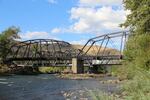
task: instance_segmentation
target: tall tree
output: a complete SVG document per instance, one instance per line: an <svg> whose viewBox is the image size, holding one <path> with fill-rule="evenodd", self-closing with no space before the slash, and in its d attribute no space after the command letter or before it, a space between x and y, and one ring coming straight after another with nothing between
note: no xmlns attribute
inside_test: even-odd
<svg viewBox="0 0 150 100"><path fill-rule="evenodd" d="M124 0L124 5L126 10L130 10L131 12L127 17L127 19L125 23L123 24L122 25L122 26L129 27L131 28L134 33L138 34L142 34L149 33L150 31L150 0Z"/></svg>
<svg viewBox="0 0 150 100"><path fill-rule="evenodd" d="M10 27L4 31L0 34L0 58L3 63L6 58L7 54L11 52L10 47L15 41L15 39L16 39L20 38L18 34L19 30L20 32L19 28L13 26L11 27Z"/></svg>
<svg viewBox="0 0 150 100"><path fill-rule="evenodd" d="M128 39L125 51L124 51L126 59L125 60L124 65L120 71L123 78L126 76L125 78L131 79L126 82L125 83L123 89L126 93L125 99L134 100L149 100L150 96L149 93L150 95L150 0L124 0L124 5L127 10L130 10L131 13L127 16L127 18L126 22L122 24L122 26L129 27L131 30L131 34Z"/></svg>
<svg viewBox="0 0 150 100"><path fill-rule="evenodd" d="M126 46L125 54L127 58L127 65L125 66L129 66L133 68L133 67L139 69L137 68L142 68L148 70L150 70L150 0L124 0L124 5L127 10L130 10L131 13L127 16L127 18L126 22L121 25L122 26L129 27L131 29L131 33L135 35L129 37L129 39L127 43L127 48Z"/></svg>

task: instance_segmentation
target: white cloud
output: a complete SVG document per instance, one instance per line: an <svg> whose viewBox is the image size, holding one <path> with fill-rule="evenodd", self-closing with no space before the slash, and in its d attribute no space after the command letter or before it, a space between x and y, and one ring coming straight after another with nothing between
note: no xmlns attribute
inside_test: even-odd
<svg viewBox="0 0 150 100"><path fill-rule="evenodd" d="M23 33L19 36L21 36L21 39L25 40L34 39L58 39L56 38L55 37L50 35L49 33L45 32L25 32L27 33Z"/></svg>
<svg viewBox="0 0 150 100"><path fill-rule="evenodd" d="M56 4L58 2L55 0L47 0L48 2L48 3L52 4Z"/></svg>
<svg viewBox="0 0 150 100"><path fill-rule="evenodd" d="M59 27L61 28L55 27L57 28L53 28L51 31L51 33L63 33L68 32L66 33L73 31L69 28L63 28Z"/></svg>
<svg viewBox="0 0 150 100"><path fill-rule="evenodd" d="M129 12L124 10L121 4L122 0L79 0L79 5L76 7L72 7L72 9L70 11L70 20L74 22L74 23L69 26L65 28L60 28L54 29L52 30L56 33L64 32L79 33L101 33L110 32L119 31L123 29L119 27L119 24L123 23L126 19L126 17ZM97 7L93 7L91 6L96 4L100 5L102 6ZM113 5L118 5L114 8L113 9ZM83 5L85 6L80 6Z"/></svg>
<svg viewBox="0 0 150 100"><path fill-rule="evenodd" d="M123 0L79 0L79 5L82 6L98 6L111 5L121 5Z"/></svg>
<svg viewBox="0 0 150 100"><path fill-rule="evenodd" d="M97 33L105 31L112 31L121 30L121 27L120 29L119 24L123 23L125 21L126 17L127 11L122 10L124 9L119 9L115 10L111 8L113 7L104 6L103 7L95 9L95 8L78 7L72 8L71 11L71 18L72 20L76 20L76 22L71 26L71 30L74 32L81 33Z"/></svg>
<svg viewBox="0 0 150 100"><path fill-rule="evenodd" d="M61 29L59 28L55 28L51 30L51 33L60 33L61 31Z"/></svg>

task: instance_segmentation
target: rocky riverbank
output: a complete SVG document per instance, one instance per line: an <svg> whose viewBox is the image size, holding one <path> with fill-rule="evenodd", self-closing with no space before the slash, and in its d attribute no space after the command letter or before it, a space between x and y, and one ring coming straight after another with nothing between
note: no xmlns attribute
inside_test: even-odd
<svg viewBox="0 0 150 100"><path fill-rule="evenodd" d="M14 74L27 75L40 74L39 70L37 69L39 68L35 68L28 66L24 67L16 66L10 66L6 65L2 64L4 65L0 65L0 75L7 75Z"/></svg>
<svg viewBox="0 0 150 100"><path fill-rule="evenodd" d="M66 74L60 73L62 74L58 74L57 77L64 79L75 79L73 80L78 79L78 80L81 79L81 80L84 79L90 79L95 78L95 79L106 76L105 74L85 74L87 73L83 74Z"/></svg>

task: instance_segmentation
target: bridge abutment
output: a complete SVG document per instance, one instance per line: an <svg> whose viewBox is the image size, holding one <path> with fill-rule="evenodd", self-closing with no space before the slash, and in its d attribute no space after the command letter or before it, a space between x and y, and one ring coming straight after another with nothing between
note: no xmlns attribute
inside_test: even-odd
<svg viewBox="0 0 150 100"><path fill-rule="evenodd" d="M83 60L82 60L78 58L72 58L72 72L76 74L83 73L84 73L84 67Z"/></svg>

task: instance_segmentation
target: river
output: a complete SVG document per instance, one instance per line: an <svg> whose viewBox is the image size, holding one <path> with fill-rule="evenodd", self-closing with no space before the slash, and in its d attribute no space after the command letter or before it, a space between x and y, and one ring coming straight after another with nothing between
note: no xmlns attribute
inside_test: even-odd
<svg viewBox="0 0 150 100"><path fill-rule="evenodd" d="M77 80L62 79L58 78L54 75L50 74L42 74L40 75L22 75L4 76L0 76L0 100L92 100L92 98L89 92L90 91L99 91L110 92L114 92L118 91L117 85L115 84L103 84L99 81L95 79ZM106 80L110 78L111 77L106 77L101 80Z"/></svg>

